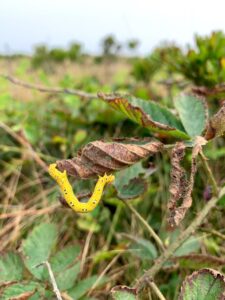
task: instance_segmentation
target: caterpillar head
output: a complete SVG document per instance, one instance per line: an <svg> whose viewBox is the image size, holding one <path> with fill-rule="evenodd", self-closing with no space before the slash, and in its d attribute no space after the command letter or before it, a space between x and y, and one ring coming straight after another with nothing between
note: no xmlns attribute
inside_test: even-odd
<svg viewBox="0 0 225 300"><path fill-rule="evenodd" d="M60 178L66 177L66 171L64 171L62 172L57 169L57 165L54 163L55 164L50 164L49 169L48 167L48 171L50 175L50 176L56 180L58 180Z"/></svg>
<svg viewBox="0 0 225 300"><path fill-rule="evenodd" d="M106 173L103 177L103 178L106 184L107 183L111 183L115 180L115 176L111 174L112 175L108 175Z"/></svg>

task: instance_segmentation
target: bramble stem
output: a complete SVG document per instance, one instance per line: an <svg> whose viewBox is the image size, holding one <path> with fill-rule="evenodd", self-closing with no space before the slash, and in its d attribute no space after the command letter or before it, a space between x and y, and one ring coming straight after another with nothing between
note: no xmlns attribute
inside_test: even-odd
<svg viewBox="0 0 225 300"><path fill-rule="evenodd" d="M220 192L218 196L219 197L213 197L205 206L200 212L198 215L192 222L187 229L180 234L176 241L169 246L158 258L155 262L153 266L140 278L135 286L138 290L139 292L145 285L147 279L151 280L161 269L164 264L174 253L185 241L188 238L192 235L203 221L204 219L216 204L225 194L225 186Z"/></svg>

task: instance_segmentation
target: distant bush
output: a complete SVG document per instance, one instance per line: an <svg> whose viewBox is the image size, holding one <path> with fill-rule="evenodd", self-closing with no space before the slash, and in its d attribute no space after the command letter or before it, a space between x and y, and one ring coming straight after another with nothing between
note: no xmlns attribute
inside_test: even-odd
<svg viewBox="0 0 225 300"><path fill-rule="evenodd" d="M81 44L77 43L72 43L70 46L69 50L67 51L68 57L71 61L76 61L81 57L82 53L82 48Z"/></svg>
<svg viewBox="0 0 225 300"><path fill-rule="evenodd" d="M61 63L68 59L68 60L73 61L77 61L81 58L82 54L82 45L78 43L72 43L69 48L70 49L64 49L57 47L58 48L49 49L44 45L40 45L35 48L34 53L32 57L32 66L35 68L48 64L55 63Z"/></svg>
<svg viewBox="0 0 225 300"><path fill-rule="evenodd" d="M189 47L188 51L183 51L176 47L169 47L165 49L161 49L161 57L164 62L168 64L169 68L173 71L178 72L182 74L188 79L192 81L195 85L211 87L217 84L221 83L225 81L225 34L221 31L213 32L210 36L202 37L198 35L195 36L195 47Z"/></svg>
<svg viewBox="0 0 225 300"><path fill-rule="evenodd" d="M156 51L154 51L150 56L143 58L139 58L135 59L133 65L132 70L132 74L137 81L141 81L146 83L150 82L149 81L161 67L161 63L159 55L160 54Z"/></svg>
<svg viewBox="0 0 225 300"><path fill-rule="evenodd" d="M53 61L53 62L60 63L67 59L68 56L67 51L60 48L55 48L49 51L49 59Z"/></svg>
<svg viewBox="0 0 225 300"><path fill-rule="evenodd" d="M118 55L122 48L122 44L112 35L108 35L101 41L102 53L102 57L108 59L115 59Z"/></svg>
<svg viewBox="0 0 225 300"><path fill-rule="evenodd" d="M33 67L36 68L42 65L48 61L49 59L49 51L45 45L40 45L36 47L35 46L34 54L33 54L31 62Z"/></svg>

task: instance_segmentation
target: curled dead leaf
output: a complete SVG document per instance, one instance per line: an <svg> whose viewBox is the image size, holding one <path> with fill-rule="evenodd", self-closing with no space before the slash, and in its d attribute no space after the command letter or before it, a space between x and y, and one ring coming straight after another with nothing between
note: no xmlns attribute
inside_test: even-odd
<svg viewBox="0 0 225 300"><path fill-rule="evenodd" d="M186 171L181 165L181 163L185 155L186 146L184 142L180 142L176 143L172 151L171 160L171 181L169 189L170 194L170 198L167 205L169 213L168 218L168 223L171 230L178 226L185 216L186 213L192 204L192 196L191 196L194 184L194 178L197 171L197 167L196 160L198 155L202 150L202 146L208 142L204 138L199 136L195 140L195 144L192 150L192 157L190 174L189 179Z"/></svg>
<svg viewBox="0 0 225 300"><path fill-rule="evenodd" d="M61 171L67 170L67 174L79 179L86 179L100 175L109 174L115 171L119 171L136 163L142 159L147 157L160 151L163 149L163 143L149 139L143 139L143 140L132 138L130 139L121 139L118 141L107 142L101 141L95 141L88 144L83 148L79 151L78 155L74 158L57 161L57 168Z"/></svg>
<svg viewBox="0 0 225 300"><path fill-rule="evenodd" d="M224 134L225 132L225 103L224 103L217 113L211 118L209 123L205 137L208 141L209 140L217 136L220 136Z"/></svg>

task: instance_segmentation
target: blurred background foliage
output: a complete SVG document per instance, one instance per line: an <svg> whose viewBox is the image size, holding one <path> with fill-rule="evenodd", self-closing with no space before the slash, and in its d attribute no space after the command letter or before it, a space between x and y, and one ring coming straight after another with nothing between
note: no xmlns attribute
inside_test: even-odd
<svg viewBox="0 0 225 300"><path fill-rule="evenodd" d="M71 284L63 286L63 291L80 299L104 299L112 287L118 284L131 285L151 264L158 255L158 250L146 231L116 193L114 185L107 188L101 205L90 214L78 215L62 206L58 201L59 191L46 172L37 163L24 145L28 143L41 159L48 164L59 159L74 157L79 149L90 141L101 139L108 140L119 137L146 137L152 134L146 129L140 127L99 99L89 100L67 94L42 93L14 85L0 77L0 195L2 200L0 207L0 236L1 240L0 251L9 252L24 249L23 242L32 239L30 232L42 224L52 223L53 229L42 226L43 234L52 229L55 241L51 246L53 256L66 247L76 245L76 256L82 261L78 276L68 280ZM210 88L225 82L225 36L223 32L215 32L205 37L195 36L195 46L182 49L173 44L160 45L144 58L137 55L139 42L135 39L122 43L110 35L101 41L102 55L92 56L84 52L83 46L76 42L67 49L58 48L50 49L45 45L37 46L31 58L20 55L1 56L0 61L1 73L10 74L24 81L45 86L77 89L92 93L103 92L110 93L115 92L128 93L147 101L150 99L168 107L175 114L173 100L181 91L190 90L194 85ZM170 168L169 153L165 155L158 154L146 160L135 169L135 176L141 174L147 184L144 193L129 202L153 228L167 245L176 238L178 232L171 233L166 230L165 214L167 205ZM224 235L220 228L224 228L224 204L222 200L216 211L212 212L198 234L192 236L178 251L178 256L187 255L193 252L202 253L224 257ZM179 266L176 272L172 272L169 265L162 270L157 278L161 290L168 299L176 299L181 281L195 266L186 264ZM224 139L220 138L209 143L206 148L206 154L209 159L215 176L218 182L224 182L224 162L225 150ZM206 175L200 172L196 179L193 206L183 225L184 229L195 213L205 204L203 195L208 183ZM94 184L93 180L72 182L77 193L90 191ZM15 278L27 281L41 279L30 271L28 265L28 271L24 271ZM211 112L217 109L223 97L211 96L207 100ZM79 288L84 292L76 291L77 282L91 278ZM164 143L173 143L175 139L158 136ZM46 290L51 290L49 283L42 277ZM124 57L121 53L121 49L127 49L129 55ZM188 155L185 164L190 165L190 159ZM40 240L40 248L46 242ZM101 284L96 282L101 275ZM95 282L97 287L90 291ZM18 137L25 141L22 145Z"/></svg>

